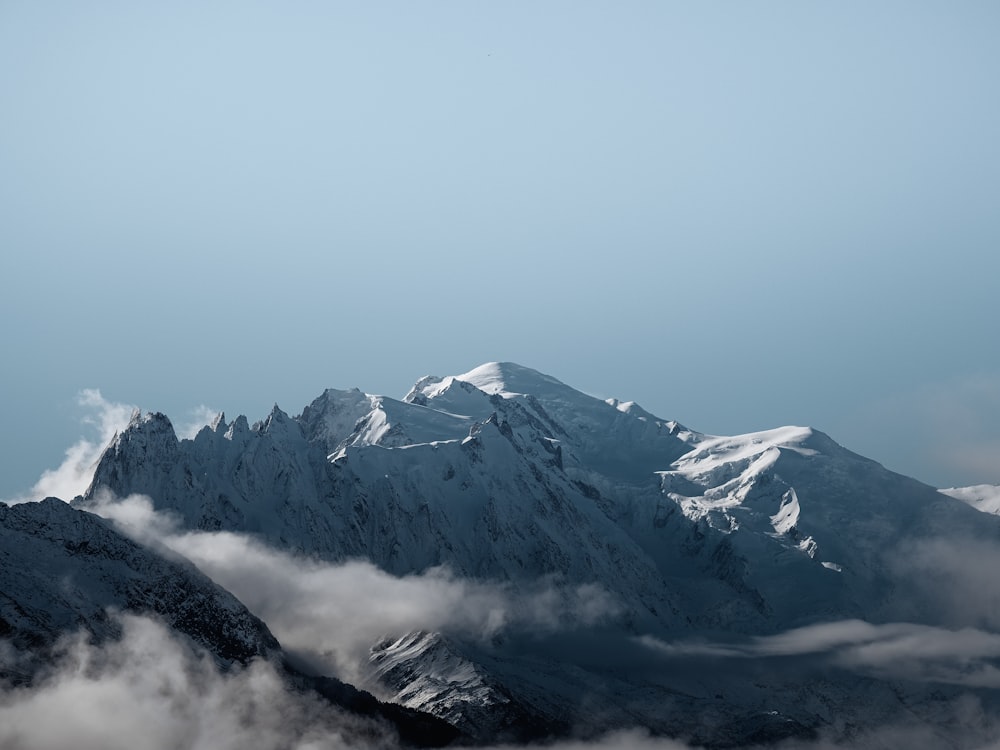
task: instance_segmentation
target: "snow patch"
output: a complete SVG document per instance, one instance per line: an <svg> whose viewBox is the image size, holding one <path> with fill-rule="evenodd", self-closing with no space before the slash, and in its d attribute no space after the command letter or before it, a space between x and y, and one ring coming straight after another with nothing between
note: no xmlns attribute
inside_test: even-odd
<svg viewBox="0 0 1000 750"><path fill-rule="evenodd" d="M771 516L771 523L776 533L781 534L787 534L795 527L798 521L800 513L800 509L798 499L794 489L790 489L783 495L781 506L777 514Z"/></svg>

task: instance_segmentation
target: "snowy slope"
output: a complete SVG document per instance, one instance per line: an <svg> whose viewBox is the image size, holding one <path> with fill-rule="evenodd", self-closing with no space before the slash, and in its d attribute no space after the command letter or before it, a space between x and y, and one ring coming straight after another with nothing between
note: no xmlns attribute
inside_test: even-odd
<svg viewBox="0 0 1000 750"><path fill-rule="evenodd" d="M974 485L966 487L941 489L942 493L966 503L977 510L995 515L1000 515L1000 485Z"/></svg>
<svg viewBox="0 0 1000 750"><path fill-rule="evenodd" d="M377 689L391 690L393 702L429 712L448 721L471 737L494 741L523 741L550 737L570 729L555 717L547 714L536 705L530 705L516 698L472 656L464 656L462 645L436 633L417 631L378 642L371 649L371 685Z"/></svg>
<svg viewBox="0 0 1000 750"><path fill-rule="evenodd" d="M633 655L629 639L648 635L660 640L774 633L818 622L858 618L874 622L907 619L932 624L955 624L915 577L907 577L910 553L926 539L940 537L1000 544L1000 521L851 452L817 430L794 426L730 437L706 435L648 413L634 403L590 397L544 374L512 363L489 363L457 376L421 378L403 399L328 389L294 418L276 408L261 422L217 420L191 440L178 440L164 414L139 415L106 449L87 494L149 494L157 508L175 512L189 528L248 532L276 547L333 561L363 558L398 576L445 564L459 577L527 583L550 577L564 584L593 584L617 605L599 623L581 624L559 646L527 658L534 642L511 638L488 646L432 634L395 634L373 652L373 669L388 691L403 703L469 724L486 709L502 711L505 699L536 712L520 718L523 729L536 720L578 723L588 717L582 694L603 696L610 726L630 721L666 730L686 715L738 722L766 705L766 694L784 702L777 727L835 720L828 707L871 699L899 707L894 690L874 682L867 696L843 686L749 690L735 698L726 677L717 684L677 674L664 682L637 685L608 662L589 662L593 644L555 656L599 625L601 648Z"/></svg>

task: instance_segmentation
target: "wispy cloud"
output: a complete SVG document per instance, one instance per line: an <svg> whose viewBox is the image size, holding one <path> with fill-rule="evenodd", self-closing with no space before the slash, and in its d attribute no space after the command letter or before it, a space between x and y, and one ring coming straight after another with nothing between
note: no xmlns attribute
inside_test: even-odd
<svg viewBox="0 0 1000 750"><path fill-rule="evenodd" d="M314 695L289 688L272 665L262 660L222 671L208 654L175 635L154 619L131 615L114 615L122 624L122 639L96 646L85 632L67 636L60 645L56 662L29 687L0 686L0 746L29 750L75 747L127 750L136 747L165 750L181 747L195 750L341 750L402 750L394 734L364 718L336 709ZM871 750L899 747L995 748L996 720L975 696L962 695L943 707L940 730L919 723L879 726L854 732L847 738L820 737L814 740L786 741L779 746L785 750L826 750L832 748ZM477 750L686 750L689 746L675 740L654 736L642 728L629 728L588 739L570 739L544 744L494 746ZM792 642L781 643L776 650L797 652L844 640L832 630L819 632L816 641L796 635ZM847 633L871 632L851 624Z"/></svg>
<svg viewBox="0 0 1000 750"><path fill-rule="evenodd" d="M173 636L165 627L148 618L122 615L123 636L120 640L95 647L83 633L66 639L56 665L32 687L0 689L0 747L34 750L75 747L113 750L190 748L194 750L291 749L389 748L395 746L392 736L362 718L339 711L314 696L289 689L273 667L263 660L221 674L212 657Z"/></svg>
<svg viewBox="0 0 1000 750"><path fill-rule="evenodd" d="M108 401L98 389L84 389L77 395L77 403L87 411L81 422L88 428L88 435L82 437L66 450L64 460L58 467L45 471L27 494L21 497L4 500L9 503L22 502L53 496L67 501L84 492L92 480L96 465L104 449L117 433L127 426L136 408L132 405Z"/></svg>
<svg viewBox="0 0 1000 750"><path fill-rule="evenodd" d="M771 636L755 638L743 643L667 642L647 635L636 638L640 643L656 653L669 658L763 659L797 657L822 657L830 664L877 678L898 679L973 687L1000 688L1000 671L991 662L1000 657L1000 634L969 628L953 630L909 623L873 624L858 620L846 620L802 627Z"/></svg>
<svg viewBox="0 0 1000 750"><path fill-rule="evenodd" d="M138 407L129 404L110 401L104 397L99 389L83 389L77 396L77 404L85 410L81 422L87 432L65 451L64 460L55 468L46 470L28 492L20 496L2 500L10 504L36 500L51 496L69 501L86 490L92 481L95 468L104 450L117 434L126 428ZM184 419L174 429L179 438L193 438L201 428L212 422L219 412L203 404L189 410Z"/></svg>
<svg viewBox="0 0 1000 750"><path fill-rule="evenodd" d="M92 506L94 511L115 521L127 534L160 542L191 560L215 581L230 591L267 623L285 647L308 655L322 667L350 682L364 678L370 647L382 636L398 636L414 630L442 631L485 641L504 631L517 630L546 633L595 625L619 613L620 607L615 598L599 585L569 585L552 576L524 586L459 578L446 568L435 568L418 575L391 576L365 560L334 564L295 556L268 547L246 535L224 532L189 532L176 529L169 516L154 511L151 501L140 495L118 500L105 496Z"/></svg>
<svg viewBox="0 0 1000 750"><path fill-rule="evenodd" d="M366 675L368 648L382 636L420 629L448 631L472 638L486 638L522 627L527 632L556 632L582 624L599 624L619 611L613 597L598 587L569 586L551 579L521 591L502 584L462 580L443 569L395 578L360 560L336 566L275 551L242 534L185 532L166 514L155 512L149 498L134 496L120 501L107 496L93 507L135 537L164 544L186 556L265 619L284 645L314 658L316 665L353 682ZM696 660L697 669L725 670L724 660L730 660L737 676L742 668L794 666L793 674L828 674L831 667L867 678L953 686L954 696L936 706L934 724L875 726L845 742L840 734L823 735L815 741L786 744L784 748L886 748L903 741L913 746L947 746L941 733L966 732L970 740L956 747L979 747L996 726L995 710L966 689L1000 688L1000 635L984 627L937 627L903 622L876 624L856 619L807 626L768 636L730 641L665 641L648 636L637 638L654 662L673 670L673 659ZM62 668L56 678L30 693L0 697L0 726L11 707L19 718L8 732L38 720L44 706L57 710L68 697L86 691L80 709L101 717L129 700L140 701L134 710L137 725L143 722L146 695L158 669L167 672L154 679L167 686L159 725L151 718L148 723L159 732L148 747L168 746L168 740L196 748L207 728L187 704L171 704L189 678L202 687L189 689L191 700L213 707L217 731L228 738L233 717L249 710L233 692L238 691L305 718L271 735L270 713L260 714L262 747L342 747L345 729L337 721L312 724L310 702L290 704L263 664L229 676L201 672L205 660L189 662L162 650L162 632L152 646L133 639L118 660L85 649L73 670ZM920 576L935 566L950 576L966 575L977 565L994 571L997 553L962 544L969 561L963 565L957 548L922 547L898 562ZM568 740L545 747L561 750L683 750L684 745L635 728L585 740ZM137 650L157 662L142 679L101 666L95 673L89 664L150 663L127 649ZM58 746L64 737L45 725L25 748ZM135 727L127 719L107 723L128 738ZM121 685L138 686L134 695L121 697ZM992 583L980 591L988 598L998 587ZM962 621L976 612L959 612ZM332 731L332 739L314 734ZM983 583L973 576L968 586Z"/></svg>
<svg viewBox="0 0 1000 750"><path fill-rule="evenodd" d="M754 660L807 658L869 677L972 688L1000 689L1000 584L995 573L1000 567L1000 548L993 539L935 538L907 542L906 548L887 548L884 556L893 581L898 608L924 624L909 622L872 623L854 619L816 624L773 635L732 642L664 641L646 635L637 640L652 651L667 659L696 658Z"/></svg>
<svg viewBox="0 0 1000 750"><path fill-rule="evenodd" d="M150 750L243 750L402 750L395 734L363 717L338 710L316 696L290 688L270 663L262 660L221 671L210 656L150 618L121 614L122 639L95 646L85 632L67 636L60 645L57 661L29 687L0 686L0 747L35 750L71 747L125 750L140 747ZM820 738L808 741L786 741L779 746L785 750L825 750L836 748L871 750L899 747L995 748L996 721L976 697L965 695L946 705L940 731L918 724L880 726L852 733L848 739ZM528 745L501 745L477 750L687 750L688 745L636 728L617 730L599 737Z"/></svg>
<svg viewBox="0 0 1000 750"><path fill-rule="evenodd" d="M195 750L402 750L394 733L368 719L339 710L314 695L291 688L268 661L257 660L245 667L232 667L223 672L208 654L175 635L157 621L146 617L118 614L123 637L96 646L84 632L67 636L59 646L60 655L52 667L31 686L15 688L0 684L0 747L36 750L71 747L129 750L136 747L158 750L185 748ZM505 745L492 750L679 750L687 747L669 739L655 738L642 729L627 729L589 740L572 740L528 746Z"/></svg>

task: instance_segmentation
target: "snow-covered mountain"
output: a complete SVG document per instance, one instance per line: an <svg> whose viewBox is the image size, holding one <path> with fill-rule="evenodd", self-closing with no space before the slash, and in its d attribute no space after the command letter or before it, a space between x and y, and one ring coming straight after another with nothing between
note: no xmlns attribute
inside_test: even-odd
<svg viewBox="0 0 1000 750"><path fill-rule="evenodd" d="M567 585L589 585L614 599L613 613L589 623L567 624L557 640L515 632L485 644L449 634L399 633L372 646L372 669L383 688L405 705L425 709L489 736L504 727L588 725L594 730L630 723L733 743L834 724L839 710L880 721L919 702L884 681L869 680L861 690L845 688L847 676L737 688L747 673L720 669L718 680L679 669L668 675L631 677L627 666L643 663L641 638L667 643L692 638L762 637L827 621L918 622L928 626L965 626L928 590L909 556L927 539L944 538L1000 544L1000 521L847 450L816 429L789 427L731 437L708 436L651 414L632 402L595 399L537 371L509 363L490 363L458 376L421 378L403 399L328 389L293 418L278 408L253 426L242 416L230 423L221 415L191 440L178 440L166 415L139 413L105 450L83 504L107 493L148 495L158 509L176 513L186 528L246 532L278 548L328 561L364 558L393 574L405 575L444 565L461 577L521 583L550 578ZM699 735L705 723L731 730Z"/></svg>

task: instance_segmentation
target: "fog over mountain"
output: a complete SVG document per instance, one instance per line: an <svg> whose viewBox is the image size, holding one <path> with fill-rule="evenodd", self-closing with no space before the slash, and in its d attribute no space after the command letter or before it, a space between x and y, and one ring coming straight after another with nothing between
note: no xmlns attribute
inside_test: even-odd
<svg viewBox="0 0 1000 750"><path fill-rule="evenodd" d="M457 376L421 378L402 399L328 388L293 417L276 406L261 421L218 415L183 439L165 414L134 412L88 467L80 462L95 446L70 450L65 464L42 479L76 488L77 496L0 507L4 539L0 607L2 693L0 745L56 747L62 735L36 717L81 695L66 725L96 744L125 747L144 722L154 722L157 746L238 746L256 731L260 747L390 747L413 742L521 746L556 740L558 747L798 746L889 747L901 741L928 747L975 748L996 740L1000 701L1000 587L992 574L1000 563L1000 518L942 492L858 456L815 429L789 426L738 436L712 436L648 412L636 403L588 396L552 377L513 363L489 363ZM233 648L232 633L253 633L261 645ZM110 708L117 700L136 706L120 720Z"/></svg>

